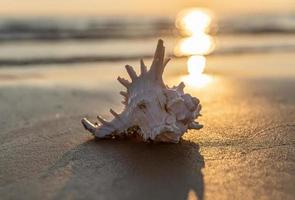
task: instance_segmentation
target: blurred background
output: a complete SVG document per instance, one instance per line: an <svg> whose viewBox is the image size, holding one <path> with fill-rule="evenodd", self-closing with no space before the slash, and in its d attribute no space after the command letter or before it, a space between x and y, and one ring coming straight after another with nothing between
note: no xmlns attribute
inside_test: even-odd
<svg viewBox="0 0 295 200"><path fill-rule="evenodd" d="M78 72L83 69L91 71L93 67L99 68L107 65L111 74L121 71L125 63L134 64L140 57L151 59L158 38L164 39L167 50L167 55L175 58L175 69L167 70L180 75L189 74L194 76L186 77L187 81L196 85L203 85L209 81L209 76L196 77L204 72L218 74L244 71L252 76L262 76L259 72L271 69L266 75L280 74L289 75L292 68L287 68L294 64L293 54L295 50L295 2L291 0L263 0L258 2L253 0L244 0L240 1L230 0L219 1L215 0L203 1L178 0L170 1L166 0L159 2L155 0L148 1L122 0L103 1L99 0L76 0L70 1L34 0L18 1L0 0L0 85L8 83L51 84L72 84L85 85L85 82L99 83L100 76L90 73L93 78L76 76L74 83L70 76L76 74L78 67L82 68ZM63 72L65 66L68 78ZM43 70L51 68L51 72ZM42 75L39 68L43 68ZM53 73L52 68L58 70ZM77 69L72 71L73 66Z"/></svg>
<svg viewBox="0 0 295 200"><path fill-rule="evenodd" d="M253 0L225 0L221 1L213 0L194 1L186 0L143 1L127 0L74 0L70 1L34 0L18 1L0 0L0 86L14 88L18 93L21 89L16 87L26 88L59 89L91 90L118 95L119 85L115 80L118 75L127 76L123 65L130 64L138 70L140 58L144 58L149 66L158 39L162 38L165 43L167 55L173 58L165 71L164 78L169 85L173 85L183 80L188 88L196 92L209 89L213 83L211 94L215 87L214 83L220 86L225 84L221 80L237 79L236 83L243 78L265 80L270 78L278 80L294 79L295 71L295 62L294 58L295 46L295 0L262 0L258 2ZM114 102L120 102L121 97L113 96ZM59 106L64 110L64 104Z"/></svg>

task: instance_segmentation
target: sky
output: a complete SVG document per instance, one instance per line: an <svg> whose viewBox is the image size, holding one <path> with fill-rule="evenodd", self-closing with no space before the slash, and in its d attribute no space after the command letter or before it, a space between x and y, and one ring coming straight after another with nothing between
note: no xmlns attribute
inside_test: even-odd
<svg viewBox="0 0 295 200"><path fill-rule="evenodd" d="M280 14L289 13L287 14L295 13L295 0L200 0L196 1L188 0L0 0L0 15L3 16L77 16L81 15L84 16L119 15L117 16L123 15L127 16L140 15L170 16L173 17L183 8L195 6L207 7L220 16L233 15L237 14L242 15L257 13L276 13Z"/></svg>

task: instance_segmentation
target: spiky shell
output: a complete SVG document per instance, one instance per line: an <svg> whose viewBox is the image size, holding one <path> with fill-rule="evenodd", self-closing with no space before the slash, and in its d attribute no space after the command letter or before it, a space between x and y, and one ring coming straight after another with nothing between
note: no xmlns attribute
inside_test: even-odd
<svg viewBox="0 0 295 200"><path fill-rule="evenodd" d="M161 39L158 43L150 70L148 70L141 58L141 72L138 76L131 66L127 65L125 67L131 79L131 82L118 76L118 81L128 90L119 92L124 97L124 101L122 103L126 106L120 115L111 109L110 112L114 117L112 121L108 122L103 119L99 116L97 118L101 125L94 125L85 118L81 121L85 129L89 131L98 138L106 138L115 135L128 134L128 131L133 127L137 127L137 133L141 135L144 141L151 140L163 142L169 142L178 143L182 135L189 129L198 129L202 128L202 125L195 121L200 115L201 106L198 99L189 94L185 94L183 90L185 86L183 82L182 82L177 86L170 88L164 84L162 77L164 69L170 59L164 59L165 55L165 48Z"/></svg>

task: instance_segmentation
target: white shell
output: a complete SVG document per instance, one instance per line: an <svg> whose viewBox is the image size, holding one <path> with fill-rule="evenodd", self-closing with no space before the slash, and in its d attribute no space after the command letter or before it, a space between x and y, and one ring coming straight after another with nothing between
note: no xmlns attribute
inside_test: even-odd
<svg viewBox="0 0 295 200"><path fill-rule="evenodd" d="M138 77L132 66L126 65L126 69L130 77L132 82L130 82L118 76L118 81L127 88L127 92L121 91L120 93L124 98L123 103L125 107L122 113L118 114L111 109L109 110L114 117L112 121L108 122L98 116L98 119L101 125L94 125L85 118L81 121L85 129L89 131L98 138L105 138L128 133L135 128L145 141L149 140L178 143L182 135L189 129L199 129L203 126L194 121L200 114L201 106L198 99L189 94L185 94L183 90L185 86L182 81L178 86L170 88L163 83L162 76L163 72L166 65L170 59L164 59L165 49L163 45L163 41L159 40L152 64L150 70L148 71L142 59L141 62L141 73Z"/></svg>

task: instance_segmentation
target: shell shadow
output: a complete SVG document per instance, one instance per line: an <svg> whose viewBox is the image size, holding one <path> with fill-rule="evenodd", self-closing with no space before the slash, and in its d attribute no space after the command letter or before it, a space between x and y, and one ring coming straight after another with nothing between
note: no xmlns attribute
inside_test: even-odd
<svg viewBox="0 0 295 200"><path fill-rule="evenodd" d="M98 141L94 139L86 142L67 152L51 167L47 171L48 176L55 176L55 171L67 171L67 180L62 188L56 193L55 198L60 199L74 198L75 199L187 199L190 192L196 195L198 199L203 199L204 191L204 182L201 170L204 166L204 158L200 155L198 144L186 141L183 141L179 144L152 144L140 143L128 140L102 140Z"/></svg>

